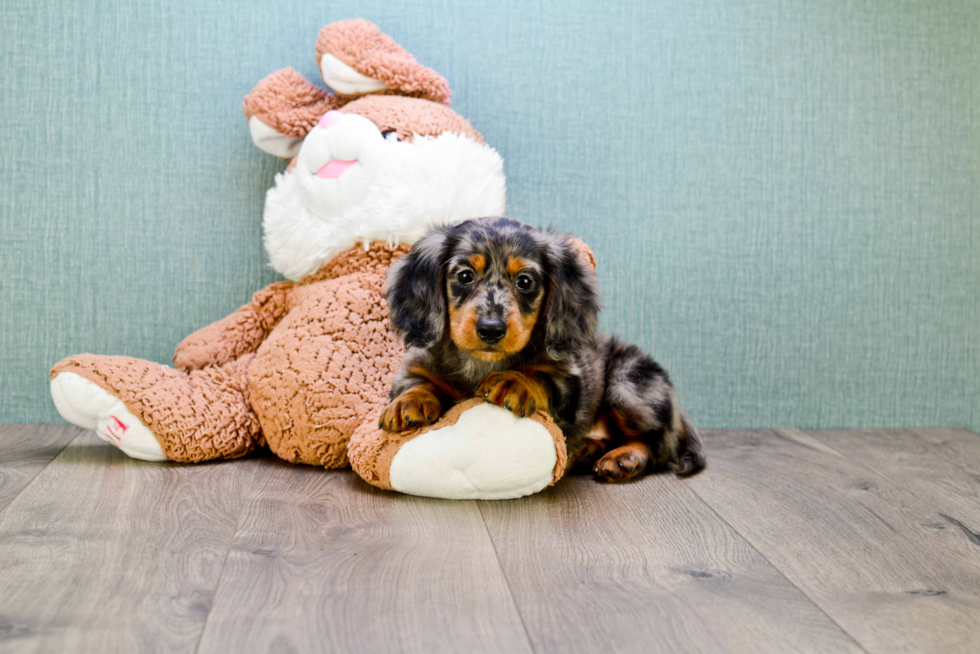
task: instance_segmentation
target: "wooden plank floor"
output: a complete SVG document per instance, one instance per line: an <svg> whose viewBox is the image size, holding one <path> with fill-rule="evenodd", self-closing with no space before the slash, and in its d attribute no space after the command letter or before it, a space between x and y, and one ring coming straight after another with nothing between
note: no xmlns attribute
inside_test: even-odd
<svg viewBox="0 0 980 654"><path fill-rule="evenodd" d="M980 436L964 430L708 431L709 470L687 481L660 474L623 486L601 485L577 476L531 498L505 502L449 502L396 495L372 489L348 471L325 471L286 464L266 455L238 461L189 466L135 462L89 433L67 426L0 426L0 652L42 651L305 652L973 652L980 651Z"/></svg>
<svg viewBox="0 0 980 654"><path fill-rule="evenodd" d="M34 478L47 464L59 454L70 441L78 435L78 429L68 425L39 427L34 425L0 425L0 510L6 507Z"/></svg>

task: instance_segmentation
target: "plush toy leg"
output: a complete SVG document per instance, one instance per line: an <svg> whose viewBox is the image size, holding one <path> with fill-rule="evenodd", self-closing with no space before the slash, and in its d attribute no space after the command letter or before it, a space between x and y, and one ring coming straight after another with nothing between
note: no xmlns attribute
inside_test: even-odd
<svg viewBox="0 0 980 654"><path fill-rule="evenodd" d="M133 458L187 462L240 457L251 451L260 440L258 421L245 397L246 373L252 354L224 365L188 372L179 371L156 363L128 357L81 355L60 361L51 371L51 392L57 408L66 421L94 431Z"/></svg>
<svg viewBox="0 0 980 654"><path fill-rule="evenodd" d="M377 427L377 414L362 424L350 439L348 453L353 469L367 482L378 487L415 495L452 499L510 499L535 493L554 483L563 475L566 462L565 442L560 430L546 413L539 412L530 418L517 418L511 412L474 398L454 407L433 426L402 434L386 433Z"/></svg>

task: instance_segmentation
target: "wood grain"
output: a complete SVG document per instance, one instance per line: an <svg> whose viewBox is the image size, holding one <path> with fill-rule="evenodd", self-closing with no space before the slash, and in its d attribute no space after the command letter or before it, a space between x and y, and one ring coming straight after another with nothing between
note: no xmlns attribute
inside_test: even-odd
<svg viewBox="0 0 980 654"><path fill-rule="evenodd" d="M963 498L937 504L939 477L950 479L950 485L966 492L967 482L961 470L935 456L929 461L934 489L925 494L926 482L907 472L897 475L901 448L913 448L913 438L896 439L881 433L851 432L834 436L827 433L788 431L778 433L735 431L709 433L706 445L711 453L711 473L691 479L690 487L869 652L975 652L980 638L980 547L940 515L945 505L963 509ZM920 459L925 447L900 455Z"/></svg>
<svg viewBox="0 0 980 654"><path fill-rule="evenodd" d="M970 460L980 460L980 439L968 431L963 436L972 436L956 443L956 455L951 455L949 448L958 433L942 435L942 430L881 430L864 429L860 430L830 430L808 432L850 460L857 461L934 508L939 522L953 523L949 520L975 525L974 532L980 529L980 467L971 467ZM942 439L939 444L930 442L930 437ZM980 548L973 552L980 557Z"/></svg>
<svg viewBox="0 0 980 654"><path fill-rule="evenodd" d="M71 425L8 425L0 425L0 513L35 478L37 474L57 456L71 440L84 431Z"/></svg>
<svg viewBox="0 0 980 654"><path fill-rule="evenodd" d="M907 431L919 439L931 445L933 453L974 474L980 474L980 435L965 429L947 428L938 428L936 429L911 429Z"/></svg>
<svg viewBox="0 0 980 654"><path fill-rule="evenodd" d="M140 651L191 652L197 644L255 466L256 460L184 466L140 462L129 458L88 431L70 443L0 515L0 651L40 651L131 652Z"/></svg>
<svg viewBox="0 0 980 654"><path fill-rule="evenodd" d="M656 475L625 485L604 485L582 477L570 477L544 493L514 502L479 504L536 652L714 652L861 651L854 642L748 544L689 491L684 480Z"/></svg>
<svg viewBox="0 0 980 654"><path fill-rule="evenodd" d="M530 647L475 503L432 500L381 491L365 485L350 471L327 471L269 461L245 509L202 640L200 652L282 651L303 652L530 652Z"/></svg>

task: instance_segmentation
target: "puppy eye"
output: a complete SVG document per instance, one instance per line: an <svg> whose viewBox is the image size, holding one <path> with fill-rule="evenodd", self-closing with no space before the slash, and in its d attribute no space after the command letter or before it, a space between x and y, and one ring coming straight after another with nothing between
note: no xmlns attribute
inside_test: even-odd
<svg viewBox="0 0 980 654"><path fill-rule="evenodd" d="M386 130L381 133L383 138L387 141L400 141L396 130Z"/></svg>
<svg viewBox="0 0 980 654"><path fill-rule="evenodd" d="M458 272L456 276L457 281L462 284L467 285L473 282L474 278L474 275L472 271L464 269Z"/></svg>
<svg viewBox="0 0 980 654"><path fill-rule="evenodd" d="M526 291L532 288L534 284L534 281L532 277L526 274L522 274L517 277L516 284L517 288L523 291Z"/></svg>

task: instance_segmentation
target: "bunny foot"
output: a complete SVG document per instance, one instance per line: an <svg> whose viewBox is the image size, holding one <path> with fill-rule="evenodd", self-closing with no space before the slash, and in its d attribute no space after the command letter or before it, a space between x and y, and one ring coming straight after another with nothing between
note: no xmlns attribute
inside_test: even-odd
<svg viewBox="0 0 980 654"><path fill-rule="evenodd" d="M80 427L95 431L99 437L117 447L132 458L150 461L166 461L165 456L159 443L151 431L127 409L123 402L93 382L75 373L62 371L50 381L51 394L57 410L65 420Z"/></svg>

